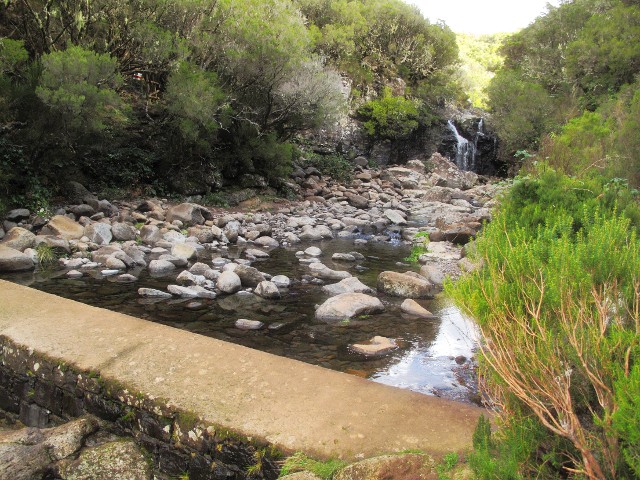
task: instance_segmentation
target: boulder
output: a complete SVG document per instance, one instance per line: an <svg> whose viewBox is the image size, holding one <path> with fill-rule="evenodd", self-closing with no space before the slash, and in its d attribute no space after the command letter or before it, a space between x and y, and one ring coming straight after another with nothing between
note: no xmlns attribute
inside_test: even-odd
<svg viewBox="0 0 640 480"><path fill-rule="evenodd" d="M197 258L197 249L193 245L186 243L178 243L172 246L171 253L172 255L179 258L183 258L189 261Z"/></svg>
<svg viewBox="0 0 640 480"><path fill-rule="evenodd" d="M111 225L104 223L98 222L91 224L87 225L84 229L84 236L88 237L90 241L98 245L106 245L110 243L113 237L111 230Z"/></svg>
<svg viewBox="0 0 640 480"><path fill-rule="evenodd" d="M391 478L398 479L425 479L440 478L435 470L435 462L432 457L425 454L411 453L406 454L388 455L370 458L352 464L345 467L333 476L333 480L386 480Z"/></svg>
<svg viewBox="0 0 640 480"><path fill-rule="evenodd" d="M345 293L362 293L373 294L374 290L364 284L356 277L352 277L341 280L340 282L334 284L323 286L322 289L323 293L333 296L339 295Z"/></svg>
<svg viewBox="0 0 640 480"><path fill-rule="evenodd" d="M269 281L263 281L258 284L255 289L254 293L259 296L266 299L279 299L281 295L279 291L277 286L273 282Z"/></svg>
<svg viewBox="0 0 640 480"><path fill-rule="evenodd" d="M433 284L424 278L416 274L387 271L379 274L377 284L378 291L382 292L388 295L407 298L433 298L435 291Z"/></svg>
<svg viewBox="0 0 640 480"><path fill-rule="evenodd" d="M0 272L12 272L30 270L36 268L33 260L30 256L23 253L18 250L0 244Z"/></svg>
<svg viewBox="0 0 640 480"><path fill-rule="evenodd" d="M432 319L437 317L414 300L408 298L403 301L401 305L401 311L409 315L421 318L425 318Z"/></svg>
<svg viewBox="0 0 640 480"><path fill-rule="evenodd" d="M389 219L393 224L400 225L406 225L407 221L400 211L391 209L386 209L388 210L384 210L384 213L385 217Z"/></svg>
<svg viewBox="0 0 640 480"><path fill-rule="evenodd" d="M395 340L380 336L375 336L366 343L362 344L355 344L351 345L351 349L355 352L368 357L376 357L383 356L398 348Z"/></svg>
<svg viewBox="0 0 640 480"><path fill-rule="evenodd" d="M31 214L29 210L24 208L19 208L11 210L7 213L6 218L8 221L16 223L29 218Z"/></svg>
<svg viewBox="0 0 640 480"><path fill-rule="evenodd" d="M245 255L256 258L257 259L269 258L270 256L268 253L258 249L252 249L250 248L245 250Z"/></svg>
<svg viewBox="0 0 640 480"><path fill-rule="evenodd" d="M316 247L310 247L306 249L305 248L304 253L307 255L314 257L318 257L322 255L322 251L320 248Z"/></svg>
<svg viewBox="0 0 640 480"><path fill-rule="evenodd" d="M369 200L362 196L354 193L346 192L345 196L349 204L355 207L360 209L364 209L368 208Z"/></svg>
<svg viewBox="0 0 640 480"><path fill-rule="evenodd" d="M179 296L185 298L200 298L215 299L217 295L215 292L208 290L203 287L199 286L190 286L186 287L177 285L168 285L167 289L171 294Z"/></svg>
<svg viewBox="0 0 640 480"><path fill-rule="evenodd" d="M439 287L442 287L445 279L445 275L441 270L436 267L432 265L426 264L421 267L419 273L433 284Z"/></svg>
<svg viewBox="0 0 640 480"><path fill-rule="evenodd" d="M291 281L287 276L281 275L277 275L273 277L272 278L271 280L277 287L282 288L287 288L291 285Z"/></svg>
<svg viewBox="0 0 640 480"><path fill-rule="evenodd" d="M233 271L228 270L221 273L218 278L216 282L216 286L220 291L224 293L231 294L235 293L242 288L242 284L241 279L238 274Z"/></svg>
<svg viewBox="0 0 640 480"><path fill-rule="evenodd" d="M263 274L258 270L256 268L244 265L237 265L234 271L240 278L243 286L248 287L254 288L261 282L266 280Z"/></svg>
<svg viewBox="0 0 640 480"><path fill-rule="evenodd" d="M309 264L309 269L311 273L314 277L319 278L323 280L330 280L334 281L341 280L348 278L352 276L349 272L345 271L339 271L333 270L319 262Z"/></svg>
<svg viewBox="0 0 640 480"><path fill-rule="evenodd" d="M134 226L123 222L116 222L112 224L111 230L114 239L120 241L126 241L135 240L137 234L136 230Z"/></svg>
<svg viewBox="0 0 640 480"><path fill-rule="evenodd" d="M1 244L22 252L28 248L34 248L36 236L30 231L20 227L14 227L6 233L5 237L2 240Z"/></svg>
<svg viewBox="0 0 640 480"><path fill-rule="evenodd" d="M163 239L162 234L160 230L157 226L153 225L143 225L140 230L140 238L144 243L149 245L153 245Z"/></svg>
<svg viewBox="0 0 640 480"><path fill-rule="evenodd" d="M342 262L354 262L356 261L356 257L354 255L347 253L335 253L331 256L333 261Z"/></svg>
<svg viewBox="0 0 640 480"><path fill-rule="evenodd" d="M59 236L67 240L71 240L80 239L84 234L84 228L82 225L67 217L62 215L56 215L50 219L48 223L43 227L40 233L42 235L48 235Z"/></svg>
<svg viewBox="0 0 640 480"><path fill-rule="evenodd" d="M254 243L261 246L270 248L274 248L279 247L279 242L271 237L267 236L263 236L254 240Z"/></svg>
<svg viewBox="0 0 640 480"><path fill-rule="evenodd" d="M143 453L132 439L105 443L98 446L83 449L76 460L63 463L59 469L61 477L65 479L77 479L110 480L114 479L127 480L151 480L153 476L152 470Z"/></svg>
<svg viewBox="0 0 640 480"><path fill-rule="evenodd" d="M175 270L176 266L171 262L167 260L163 260L157 259L159 260L153 260L150 262L148 267L150 274L155 275L165 275Z"/></svg>
<svg viewBox="0 0 640 480"><path fill-rule="evenodd" d="M185 226L190 226L203 224L205 221L205 216L209 217L210 215L208 211L204 207L190 203L183 203L169 209L166 214L166 221L172 224L175 220L179 220Z"/></svg>
<svg viewBox="0 0 640 480"><path fill-rule="evenodd" d="M171 298L172 296L170 293L155 289L147 288L139 288L138 290L138 294L143 297L158 298Z"/></svg>
<svg viewBox="0 0 640 480"><path fill-rule="evenodd" d="M332 322L341 321L345 319L349 319L359 315L378 313L383 311L384 307L382 303L378 298L360 293L345 293L333 297L324 302L315 312L315 316L317 320Z"/></svg>

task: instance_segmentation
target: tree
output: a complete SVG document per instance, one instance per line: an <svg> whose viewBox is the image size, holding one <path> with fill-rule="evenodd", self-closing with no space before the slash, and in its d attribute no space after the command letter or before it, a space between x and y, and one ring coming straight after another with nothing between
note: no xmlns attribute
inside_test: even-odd
<svg viewBox="0 0 640 480"><path fill-rule="evenodd" d="M79 134L101 130L107 127L110 122L119 122L125 120L121 101L115 89L123 83L118 73L116 60L107 54L98 54L80 47L73 46L66 50L44 55L41 60L43 69L41 80L35 92L41 101L51 109L52 113L61 124L63 133L70 140Z"/></svg>

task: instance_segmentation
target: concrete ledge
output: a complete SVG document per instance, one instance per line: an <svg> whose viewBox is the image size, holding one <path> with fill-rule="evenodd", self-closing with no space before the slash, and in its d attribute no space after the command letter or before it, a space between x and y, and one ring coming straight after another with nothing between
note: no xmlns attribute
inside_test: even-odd
<svg viewBox="0 0 640 480"><path fill-rule="evenodd" d="M79 371L92 372L108 384L125 386L131 395L139 394L170 410L187 412L218 429L226 429L252 441L276 447L284 452L302 451L318 458L340 457L347 460L407 449L419 449L434 455L470 448L473 429L483 409L377 384L360 378L321 368L64 299L0 280L0 332L5 344L25 347L33 356L33 364L27 367L31 375L40 376L35 366L39 355ZM11 364L9 346L3 349L2 365Z"/></svg>

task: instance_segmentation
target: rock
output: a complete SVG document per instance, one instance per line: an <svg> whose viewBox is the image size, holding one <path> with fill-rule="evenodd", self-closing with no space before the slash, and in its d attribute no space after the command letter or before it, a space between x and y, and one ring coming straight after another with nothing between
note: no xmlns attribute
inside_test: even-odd
<svg viewBox="0 0 640 480"><path fill-rule="evenodd" d="M206 282L206 278L201 275L195 275L190 272L185 270L180 273L176 279L176 283L183 286L204 286Z"/></svg>
<svg viewBox="0 0 640 480"><path fill-rule="evenodd" d="M332 260L340 262L340 261L345 262L354 262L356 261L356 257L354 255L346 253L334 253L332 256Z"/></svg>
<svg viewBox="0 0 640 480"><path fill-rule="evenodd" d="M162 235L162 240L169 243L174 244L181 243L185 243L187 237L180 232L173 230L169 230Z"/></svg>
<svg viewBox="0 0 640 480"><path fill-rule="evenodd" d="M265 247L271 248L275 248L280 246L279 242L271 237L267 236L257 238L254 242L256 244Z"/></svg>
<svg viewBox="0 0 640 480"><path fill-rule="evenodd" d="M107 258L105 265L108 269L121 270L125 270L126 268L126 264L121 260L113 256Z"/></svg>
<svg viewBox="0 0 640 480"><path fill-rule="evenodd" d="M168 261L172 263L177 267L183 267L187 265L188 264L188 260L186 258L182 257L177 257L173 255L169 254L163 254L157 259L160 260L164 260Z"/></svg>
<svg viewBox="0 0 640 480"><path fill-rule="evenodd" d="M9 211L6 216L6 219L11 222L17 223L21 221L29 218L31 214L29 210L24 208L14 209Z"/></svg>
<svg viewBox="0 0 640 480"><path fill-rule="evenodd" d="M145 267L147 264L144 251L142 251L140 247L133 245L129 245L122 248L124 252L136 265Z"/></svg>
<svg viewBox="0 0 640 480"><path fill-rule="evenodd" d="M374 290L364 284L357 278L353 277L344 279L337 283L321 287L323 292L332 296L339 295L345 293L362 293L373 294Z"/></svg>
<svg viewBox="0 0 640 480"><path fill-rule="evenodd" d="M349 204L355 207L360 209L364 209L368 208L369 204L369 200L360 195L347 192L345 196Z"/></svg>
<svg viewBox="0 0 640 480"><path fill-rule="evenodd" d="M398 348L395 340L380 336L375 336L365 344L355 344L351 345L351 349L355 352L370 357L376 357L385 355Z"/></svg>
<svg viewBox="0 0 640 480"><path fill-rule="evenodd" d="M352 276L349 272L343 271L339 271L333 270L321 263L317 262L309 265L309 269L311 273L314 277L319 278L323 280L341 280Z"/></svg>
<svg viewBox="0 0 640 480"><path fill-rule="evenodd" d="M205 221L205 215L210 217L209 212L204 207L190 203L183 203L169 209L166 214L166 221L172 224L175 220L179 220L185 226L191 226L203 224Z"/></svg>
<svg viewBox="0 0 640 480"><path fill-rule="evenodd" d="M291 281L287 276L281 275L277 275L273 277L272 278L271 280L277 287L282 288L287 288L291 285Z"/></svg>
<svg viewBox="0 0 640 480"><path fill-rule="evenodd" d="M452 227L442 232L444 240L453 243L457 245L464 245L468 243L475 238L476 233L475 229L472 228L465 225L458 226Z"/></svg>
<svg viewBox="0 0 640 480"><path fill-rule="evenodd" d="M113 237L111 233L111 225L104 223L99 222L97 223L92 223L84 227L84 236L88 238L90 242L92 242L98 245L108 245Z"/></svg>
<svg viewBox="0 0 640 480"><path fill-rule="evenodd" d="M394 224L399 225L406 225L407 221L403 215L398 210L388 209L384 211L384 215Z"/></svg>
<svg viewBox="0 0 640 480"><path fill-rule="evenodd" d="M0 244L0 272L12 272L30 270L36 268L33 259L29 256L15 249Z"/></svg>
<svg viewBox="0 0 640 480"><path fill-rule="evenodd" d="M322 251L320 248L316 247L310 247L306 249L305 248L304 253L307 255L314 257L318 257L322 255Z"/></svg>
<svg viewBox="0 0 640 480"><path fill-rule="evenodd" d="M264 323L259 321L244 319L238 319L235 323L235 327L242 330L258 330L264 327Z"/></svg>
<svg viewBox="0 0 640 480"><path fill-rule="evenodd" d="M268 253L261 250L255 249L246 249L245 252L246 255L249 256L259 259L264 258L269 258L270 256Z"/></svg>
<svg viewBox="0 0 640 480"><path fill-rule="evenodd" d="M235 293L242 288L242 283L241 279L238 274L233 271L228 270L221 273L216 282L216 286L220 291L224 293L231 294Z"/></svg>
<svg viewBox="0 0 640 480"><path fill-rule="evenodd" d="M333 480L375 480L402 479L434 479L439 477L435 470L435 462L432 457L424 454L399 454L397 455L388 455L370 458L352 464L345 467L333 476Z"/></svg>
<svg viewBox="0 0 640 480"><path fill-rule="evenodd" d="M53 470L53 462L57 462L73 456L80 450L86 437L98 430L98 422L92 417L83 417L53 428L47 429L25 428L18 430L0 433L0 478L10 480L30 480L44 478Z"/></svg>
<svg viewBox="0 0 640 480"><path fill-rule="evenodd" d="M254 288L261 282L267 280L264 276L260 271L253 267L242 265L237 265L234 271L240 278L243 286L248 287Z"/></svg>
<svg viewBox="0 0 640 480"><path fill-rule="evenodd" d="M61 477L67 480L82 480L86 479L97 480L151 480L153 476L151 468L143 454L132 439L105 443L95 447L83 449L77 460L62 464L60 470Z"/></svg>
<svg viewBox="0 0 640 480"><path fill-rule="evenodd" d="M423 265L420 269L419 273L433 284L439 287L442 287L445 279L445 275L442 271L435 267L427 264L428 265Z"/></svg>
<svg viewBox="0 0 640 480"><path fill-rule="evenodd" d="M207 271L211 268L206 264L201 262L196 262L190 267L189 272L195 275L204 275L206 271Z"/></svg>
<svg viewBox="0 0 640 480"><path fill-rule="evenodd" d="M28 248L34 248L36 236L30 231L20 227L14 227L6 233L5 237L2 240L1 244L8 247L22 252Z"/></svg>
<svg viewBox="0 0 640 480"><path fill-rule="evenodd" d="M50 219L48 223L43 227L40 233L42 235L48 235L59 236L67 240L73 240L80 239L84 234L84 227L80 224L63 215L56 215Z"/></svg>
<svg viewBox="0 0 640 480"><path fill-rule="evenodd" d="M104 276L111 276L116 275L120 273L120 271L116 269L105 269L100 271L100 274Z"/></svg>
<svg viewBox="0 0 640 480"><path fill-rule="evenodd" d="M366 157L362 156L358 156L353 160L354 164L359 166L362 167L368 167L368 160Z"/></svg>
<svg viewBox="0 0 640 480"><path fill-rule="evenodd" d="M135 282L139 279L133 275L129 274L123 274L116 277L115 280L120 283L131 283Z"/></svg>
<svg viewBox="0 0 640 480"><path fill-rule="evenodd" d="M177 267L173 263L166 260L152 260L148 266L150 274L155 275L164 275L173 271Z"/></svg>
<svg viewBox="0 0 640 480"><path fill-rule="evenodd" d="M427 318L432 319L437 317L423 307L414 300L406 298L401 305L401 309L404 313L421 318Z"/></svg>
<svg viewBox="0 0 640 480"><path fill-rule="evenodd" d="M62 250L66 252L71 252L69 241L63 238L54 236L46 235L37 235L35 239L35 243L36 247L43 243L51 247L52 248Z"/></svg>
<svg viewBox="0 0 640 480"><path fill-rule="evenodd" d="M157 226L153 225L143 225L140 230L140 239L146 244L150 245L154 245L162 239L162 234L160 230Z"/></svg>
<svg viewBox="0 0 640 480"><path fill-rule="evenodd" d="M90 205L86 204L76 205L72 206L69 210L73 213L76 219L80 219L82 217L90 217L96 213L94 208Z"/></svg>
<svg viewBox="0 0 640 480"><path fill-rule="evenodd" d="M298 237L303 241L316 241L320 240L324 238L333 238L333 232L326 226L322 225L315 227L308 225L302 226L302 230Z"/></svg>
<svg viewBox="0 0 640 480"><path fill-rule="evenodd" d="M185 287L177 285L168 285L167 289L171 294L179 296L185 298L202 298L215 299L217 295L212 291L206 289L200 286L193 286Z"/></svg>
<svg viewBox="0 0 640 480"><path fill-rule="evenodd" d="M143 297L158 298L171 298L172 296L171 294L163 291L149 288L139 288L138 290L138 294Z"/></svg>
<svg viewBox="0 0 640 480"><path fill-rule="evenodd" d="M71 270L67 272L66 275L69 278L81 278L84 274L81 272L77 270Z"/></svg>
<svg viewBox="0 0 640 480"><path fill-rule="evenodd" d="M277 286L273 282L269 281L263 281L258 284L255 289L254 293L259 296L266 299L279 299L281 296Z"/></svg>
<svg viewBox="0 0 640 480"><path fill-rule="evenodd" d="M378 290L388 295L407 298L433 298L435 293L433 285L427 280L422 277L419 278L411 274L388 271L379 274L377 284Z"/></svg>
<svg viewBox="0 0 640 480"><path fill-rule="evenodd" d="M193 245L186 243L177 243L172 247L171 252L172 255L179 258L183 258L189 261L197 258L197 249Z"/></svg>
<svg viewBox="0 0 640 480"><path fill-rule="evenodd" d="M129 224L122 222L114 222L111 228L112 234L114 239L120 241L126 241L135 240L137 233L135 227Z"/></svg>
<svg viewBox="0 0 640 480"><path fill-rule="evenodd" d="M345 293L333 297L324 302L315 312L315 316L317 320L332 322L333 321L341 321L345 319L349 319L359 315L383 312L384 308L383 304L378 298L360 293Z"/></svg>

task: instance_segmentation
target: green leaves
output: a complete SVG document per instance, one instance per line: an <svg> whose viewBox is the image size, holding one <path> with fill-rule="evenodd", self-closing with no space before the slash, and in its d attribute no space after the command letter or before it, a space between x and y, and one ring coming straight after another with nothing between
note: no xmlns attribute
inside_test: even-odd
<svg viewBox="0 0 640 480"><path fill-rule="evenodd" d="M382 96L378 99L368 102L359 109L358 113L365 120L364 125L368 134L373 137L383 139L396 140L405 138L415 131L419 126L418 118L419 114L416 102L408 99L402 96L392 96L390 89L385 89Z"/></svg>
<svg viewBox="0 0 640 480"><path fill-rule="evenodd" d="M96 53L81 47L71 47L64 51L51 53L43 56L41 60L43 68L40 84L36 89L36 93L42 102L54 110L66 127L66 133L72 135L72 129L80 132L104 129L108 121L116 122L122 119L121 101L115 89L123 83L117 71L117 61L108 55Z"/></svg>

